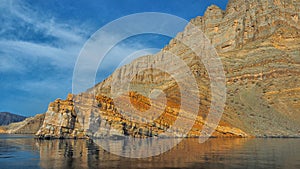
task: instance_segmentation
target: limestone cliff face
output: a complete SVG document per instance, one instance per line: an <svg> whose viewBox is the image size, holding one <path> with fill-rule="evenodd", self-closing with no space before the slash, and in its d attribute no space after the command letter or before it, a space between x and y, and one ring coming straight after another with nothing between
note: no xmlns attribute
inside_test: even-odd
<svg viewBox="0 0 300 169"><path fill-rule="evenodd" d="M118 69L108 78L86 92L78 95L69 95L66 101L57 100L49 105L44 122L37 135L41 137L71 138L76 137L97 137L130 135L136 137L151 137L159 135L168 135L165 131L171 128L178 117L178 113L180 109L180 92L179 87L175 80L167 73L157 69L149 69L136 74L131 83L131 91L122 94L117 98L112 99L112 88L121 84L117 83L129 78L132 72L140 67L149 67L149 63L158 64L160 69L171 70L183 73L179 78L184 78L184 71L183 67L165 58L168 52L175 54L182 59L191 70L200 91L199 96L200 100L198 116L191 130L186 136L191 137L198 136L203 126L210 108L211 96L210 80L204 65L197 58L195 54L187 46L193 46L201 53L206 52L197 36L192 36L195 32L193 25L203 31L217 50L222 61L226 75L227 93L227 101L222 119L213 136L221 137L226 136L299 136L300 124L300 114L299 110L300 90L299 82L300 78L300 43L299 24L300 6L297 0L249 0L245 1L230 0L225 12L216 6L209 7L203 17L198 17L192 20L183 32L179 33L165 48L155 55L141 57ZM143 118L137 120L133 116L144 117L142 115L123 116L130 113L126 107L126 97L130 99L130 104L144 113L152 107L159 107L159 103L150 103L147 91L148 87L163 90L167 97L166 106L161 115L149 122L143 121ZM183 117L186 123L191 123L189 111L185 110ZM172 132L179 136L183 136L180 128L175 128ZM121 106L114 104L116 100L120 101ZM191 84L185 83L185 87L191 88ZM191 97L191 103L195 99Z"/></svg>
<svg viewBox="0 0 300 169"><path fill-rule="evenodd" d="M83 93L78 95L73 95L69 94L66 100L61 100L59 99L52 103L50 103L48 110L45 115L46 116L42 126L36 134L39 138L87 138L91 137L95 138L114 137L121 137L129 135L135 137L154 137L159 135L168 137L168 134L163 134L172 124L178 114L179 109L175 109L170 107L167 107L163 115L151 123L142 123L126 118L121 114L124 110L115 108L115 106L112 99L103 95L97 95L96 100L92 94ZM227 126L219 126L216 130L214 136L224 137L225 136L237 136L244 137L248 135L240 129ZM137 104L140 108L149 106L148 98L138 94L136 92L132 92L128 95L133 99L133 104ZM199 135L199 132L204 123L203 118L199 116L196 121L193 130L188 133L187 137L194 137ZM177 134L177 136L181 136L179 131L171 131ZM188 117L186 122L189 122Z"/></svg>
<svg viewBox="0 0 300 169"><path fill-rule="evenodd" d="M85 138L85 136L83 127L84 126L79 123L77 115L75 111L75 109L73 101L73 95L68 95L67 99L65 100L58 99L51 103L49 105L47 112L46 112L44 121L41 127L37 133L35 133L41 137L48 138L54 137L59 138Z"/></svg>
<svg viewBox="0 0 300 169"><path fill-rule="evenodd" d="M191 24L197 25L211 40L220 54L227 51L240 49L248 43L258 40L266 39L272 35L281 27L289 27L298 29L300 28L299 17L299 13L300 5L298 0L260 0L260 1L254 0L229 0L228 6L226 11L222 11L218 6L210 6L203 17L198 17L192 20Z"/></svg>

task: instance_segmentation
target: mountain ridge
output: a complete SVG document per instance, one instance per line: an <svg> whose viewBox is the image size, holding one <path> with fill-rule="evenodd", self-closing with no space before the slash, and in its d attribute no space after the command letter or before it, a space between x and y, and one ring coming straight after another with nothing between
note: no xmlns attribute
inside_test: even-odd
<svg viewBox="0 0 300 169"><path fill-rule="evenodd" d="M23 121L23 120L27 117L19 115L7 112L0 112L0 126L7 125L11 123Z"/></svg>
<svg viewBox="0 0 300 169"><path fill-rule="evenodd" d="M33 117L26 117L21 121L13 122L7 125L0 126L0 133L13 134L35 134L39 129L41 127L44 120L45 115L43 114L38 114Z"/></svg>

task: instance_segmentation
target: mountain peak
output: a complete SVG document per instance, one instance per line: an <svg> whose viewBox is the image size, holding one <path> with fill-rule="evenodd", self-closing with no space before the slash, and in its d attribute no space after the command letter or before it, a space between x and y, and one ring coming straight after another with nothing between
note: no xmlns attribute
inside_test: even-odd
<svg viewBox="0 0 300 169"><path fill-rule="evenodd" d="M205 12L204 17L211 19L213 19L222 18L223 16L224 11L221 11L223 10L219 7L215 5L212 5L208 7Z"/></svg>
<svg viewBox="0 0 300 169"><path fill-rule="evenodd" d="M299 8L300 10L300 3L296 0L276 0L272 1L266 0L247 0L243 1L235 0L230 0L225 11L223 11L218 7L214 5L208 7L203 17L198 17L190 21L192 24L199 27L207 36L218 51L220 53L242 48L248 43L258 39L266 38L272 35L276 30L282 26L293 27L300 29L299 19L300 15Z"/></svg>
<svg viewBox="0 0 300 169"><path fill-rule="evenodd" d="M214 5L210 5L209 8L208 6L205 13L207 13L215 11L222 11L222 10L219 6L212 4Z"/></svg>

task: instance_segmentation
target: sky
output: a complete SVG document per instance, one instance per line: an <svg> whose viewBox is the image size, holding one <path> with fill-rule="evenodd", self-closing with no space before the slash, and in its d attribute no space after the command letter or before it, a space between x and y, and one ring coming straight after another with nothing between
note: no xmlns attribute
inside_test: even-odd
<svg viewBox="0 0 300 169"><path fill-rule="evenodd" d="M198 16L202 16L208 6L215 4L224 10L227 4L227 0L117 0L67 0L63 1L59 0L0 0L0 18L1 22L0 27L0 112L9 112L26 116L33 116L36 114L45 113L48 107L48 104L58 98L66 98L67 93L72 93L72 79L74 67L78 56L86 41L99 29L105 25L121 17L135 13L146 12L159 12L171 14L189 20ZM148 49L161 49L170 41L170 37L160 35L148 34L128 38L120 43L110 51L106 59L100 67L97 73L96 81L101 82L115 70L121 62L124 57L136 50ZM156 52L156 50L144 51L141 53L146 54Z"/></svg>

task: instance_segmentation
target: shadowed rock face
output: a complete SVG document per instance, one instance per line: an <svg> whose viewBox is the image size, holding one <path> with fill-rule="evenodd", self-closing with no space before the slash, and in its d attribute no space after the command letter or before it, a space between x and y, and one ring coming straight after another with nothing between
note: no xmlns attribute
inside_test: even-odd
<svg viewBox="0 0 300 169"><path fill-rule="evenodd" d="M6 112L0 112L0 126L5 125L7 125L11 123L18 122L19 122L25 119L26 117L18 115L13 114Z"/></svg>
<svg viewBox="0 0 300 169"><path fill-rule="evenodd" d="M37 114L37 115L33 117L29 117L22 121L14 123L12 123L6 126L1 126L0 129L0 133L15 134L34 134L39 130L43 123L45 115L43 114Z"/></svg>
<svg viewBox="0 0 300 169"><path fill-rule="evenodd" d="M213 135L218 137L229 136L299 136L300 123L300 97L299 93L300 67L300 27L298 19L300 14L300 6L298 1L292 0L263 0L258 2L253 0L242 1L231 0L225 12L216 6L209 7L204 16L193 19L187 26L184 31L180 33L163 49L158 53L152 56L143 56L124 66L115 71L111 76L86 92L78 95L69 95L66 101L57 100L49 105L44 122L37 135L41 137L69 138L78 137L89 137L119 136L128 135L136 137L153 137L159 135L171 136L171 132L179 137L185 136L190 137L199 136L209 111L211 102L211 88L208 73L203 64L188 46L193 46L205 55L205 50L195 32L194 26L202 30L215 47L222 61L226 77L227 97L226 105L222 119ZM198 115L195 121L191 120L189 110L180 110L180 89L174 78L167 73L156 69L148 69L135 75L131 82L130 91L124 92L116 98L111 94L112 87L117 86L118 82L129 78L132 71L144 66L149 67L149 61L154 64L159 64L159 68L185 73L180 65L175 64L169 59L165 57L169 51L183 60L190 69L200 90L199 97L200 98ZM161 107L160 102L153 102L149 97L148 88L163 90L167 98L165 107L159 117L153 118L148 114L131 114L126 107L128 98L130 104L141 112L145 112L153 107ZM179 114L179 110L184 112L182 116L185 122L195 124L187 135L182 135L182 128L172 128ZM185 87L192 88L192 84L185 83ZM190 101L192 105L195 96L191 95ZM165 131L169 129L173 129L169 132ZM150 118L145 120L144 116Z"/></svg>

